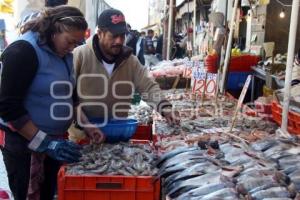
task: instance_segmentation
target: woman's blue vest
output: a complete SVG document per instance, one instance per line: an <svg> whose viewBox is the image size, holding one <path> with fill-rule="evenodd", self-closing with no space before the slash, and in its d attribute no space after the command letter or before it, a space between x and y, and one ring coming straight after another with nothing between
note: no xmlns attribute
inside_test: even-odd
<svg viewBox="0 0 300 200"><path fill-rule="evenodd" d="M35 49L38 59L39 64L37 72L29 89L25 100L24 105L30 116L34 124L43 131L51 135L59 135L65 133L73 120L73 104L72 95L75 84L75 79L73 67L73 58L70 53L63 58L60 57L46 45L42 45L38 43L38 33L28 32L20 36L19 40L24 40L30 43Z"/></svg>

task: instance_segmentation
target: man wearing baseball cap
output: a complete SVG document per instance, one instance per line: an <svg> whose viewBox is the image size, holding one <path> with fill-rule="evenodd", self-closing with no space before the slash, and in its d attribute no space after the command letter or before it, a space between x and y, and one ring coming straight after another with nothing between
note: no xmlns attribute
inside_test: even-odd
<svg viewBox="0 0 300 200"><path fill-rule="evenodd" d="M127 32L125 17L121 11L114 9L107 9L101 13L98 19L98 29L96 34L85 42L87 44L77 47L74 51L74 64L80 103L81 103L84 112L88 118L101 118L108 119L122 117L127 117L134 91L138 91L144 100L159 111L170 123L179 123L172 114L171 109L172 105L161 96L161 91L158 84L154 80L148 76L147 68L141 65L137 57L132 54L132 49L124 45L126 30Z"/></svg>

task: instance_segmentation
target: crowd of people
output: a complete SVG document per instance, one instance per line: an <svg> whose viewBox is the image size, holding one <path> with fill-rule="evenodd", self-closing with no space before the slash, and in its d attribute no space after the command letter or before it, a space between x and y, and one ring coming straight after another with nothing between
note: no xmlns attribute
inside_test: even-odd
<svg viewBox="0 0 300 200"><path fill-rule="evenodd" d="M160 61L162 60L162 39L163 39L162 35L159 37L157 37L152 29L147 29L147 34L143 31L139 32L136 30L131 30L131 28L129 24L127 24L128 29L126 34L126 38L125 42L126 46L131 47L133 50L133 54L137 56L140 62L140 63L144 65L150 69L151 66L155 65Z"/></svg>
<svg viewBox="0 0 300 200"><path fill-rule="evenodd" d="M125 42L126 46L133 48L134 55L136 55L141 63L150 69L155 65L159 62L163 60L163 33L157 36L152 29L147 29L147 36L145 31L138 32L137 30L131 30L130 24L127 24L128 30L126 34L126 38ZM174 34L173 40L171 40L172 44L172 52L171 59L179 58L183 58L188 55L188 41L191 41L190 44L192 44L192 40L193 29L188 28L185 34Z"/></svg>

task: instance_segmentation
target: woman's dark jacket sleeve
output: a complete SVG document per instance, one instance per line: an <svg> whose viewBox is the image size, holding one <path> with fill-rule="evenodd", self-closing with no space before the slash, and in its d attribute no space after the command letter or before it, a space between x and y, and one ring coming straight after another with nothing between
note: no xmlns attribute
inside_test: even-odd
<svg viewBox="0 0 300 200"><path fill-rule="evenodd" d="M29 88L37 72L38 68L38 60L37 55L32 45L26 41L20 40L13 43L7 47L1 56L2 65L2 69L0 89L0 116L4 122L10 122L13 127L17 129L22 128L23 125L30 119L28 115L27 111L24 106L24 102Z"/></svg>

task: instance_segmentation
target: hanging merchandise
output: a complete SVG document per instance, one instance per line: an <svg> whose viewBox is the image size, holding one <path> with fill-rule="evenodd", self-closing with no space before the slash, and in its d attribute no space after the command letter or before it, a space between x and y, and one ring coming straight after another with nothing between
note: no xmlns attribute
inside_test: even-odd
<svg viewBox="0 0 300 200"><path fill-rule="evenodd" d="M13 0L4 0L0 2L0 12L4 13L8 13L12 14L14 13L13 6L12 7Z"/></svg>
<svg viewBox="0 0 300 200"><path fill-rule="evenodd" d="M241 3L241 7L250 7L250 3L249 0L242 0Z"/></svg>
<svg viewBox="0 0 300 200"><path fill-rule="evenodd" d="M259 4L262 5L268 5L270 2L270 0L259 0Z"/></svg>

